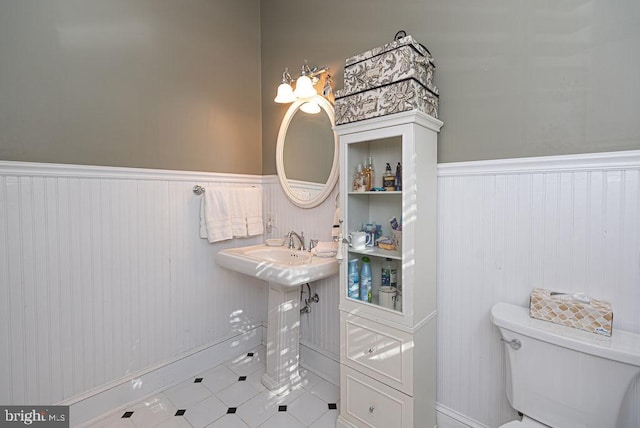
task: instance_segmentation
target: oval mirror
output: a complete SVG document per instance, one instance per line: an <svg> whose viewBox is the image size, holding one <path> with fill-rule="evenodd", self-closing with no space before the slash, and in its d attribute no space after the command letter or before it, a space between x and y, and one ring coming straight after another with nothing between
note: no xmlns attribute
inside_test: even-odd
<svg viewBox="0 0 640 428"><path fill-rule="evenodd" d="M287 111L282 121L278 136L276 150L276 165L278 178L284 192L292 203L303 208L311 208L320 204L329 196L337 181L339 173L338 157L339 149L337 136L333 130L334 122L334 113L333 106L322 96L318 95L308 100L320 106L320 112L316 114L306 113L305 101L299 100L294 102Z"/></svg>

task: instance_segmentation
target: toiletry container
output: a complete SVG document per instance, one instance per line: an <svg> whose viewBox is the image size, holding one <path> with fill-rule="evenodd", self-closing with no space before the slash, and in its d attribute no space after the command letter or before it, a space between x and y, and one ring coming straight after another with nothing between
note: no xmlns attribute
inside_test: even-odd
<svg viewBox="0 0 640 428"><path fill-rule="evenodd" d="M365 178L364 176L362 164L358 164L358 165L354 174L352 190L355 191L364 191L365 189L365 184L364 182Z"/></svg>
<svg viewBox="0 0 640 428"><path fill-rule="evenodd" d="M358 259L349 259L348 276L348 298L360 299L360 283L358 269Z"/></svg>
<svg viewBox="0 0 640 428"><path fill-rule="evenodd" d="M375 187L375 173L373 164L373 160L372 156L369 156L367 161L363 170L363 174L365 178L365 190L368 191Z"/></svg>
<svg viewBox="0 0 640 428"><path fill-rule="evenodd" d="M622 404L630 385L640 373L640 336L618 329L608 337L536 319L530 318L528 308L498 302L491 308L491 320L498 328L503 349L506 354L506 395L511 406L522 415L522 419L504 424L501 428L538 427L575 427L592 428L615 427Z"/></svg>
<svg viewBox="0 0 640 428"><path fill-rule="evenodd" d="M381 285L384 286L397 287L397 269L396 264L391 258L386 258L381 267Z"/></svg>
<svg viewBox="0 0 640 428"><path fill-rule="evenodd" d="M362 266L360 274L360 299L363 301L371 302L372 294L372 275L369 257L362 257Z"/></svg>
<svg viewBox="0 0 640 428"><path fill-rule="evenodd" d="M395 176L393 172L392 171L390 163L386 163L386 166L382 181L382 186L385 190L390 191L394 191L395 189Z"/></svg>
<svg viewBox="0 0 640 428"><path fill-rule="evenodd" d="M396 296L397 294L397 290L395 287L385 286L381 286L379 290L379 305L386 308L390 309L394 309Z"/></svg>
<svg viewBox="0 0 640 428"><path fill-rule="evenodd" d="M369 155L368 162L368 168L370 176L370 183L369 181L370 186L368 190L370 190L376 187L375 182L376 181L375 174L375 170L373 162L373 157Z"/></svg>

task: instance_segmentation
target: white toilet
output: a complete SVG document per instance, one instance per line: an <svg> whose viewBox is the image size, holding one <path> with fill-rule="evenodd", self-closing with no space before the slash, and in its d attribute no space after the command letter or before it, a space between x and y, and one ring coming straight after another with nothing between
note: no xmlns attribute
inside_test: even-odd
<svg viewBox="0 0 640 428"><path fill-rule="evenodd" d="M624 398L632 382L640 373L640 335L614 329L612 337L607 337L543 321L530 318L528 308L498 302L491 308L491 320L499 329L507 356L506 387L507 398L512 407L524 415L522 421L515 421L504 424L501 428L549 427L557 428L590 427L595 428L614 427Z"/></svg>

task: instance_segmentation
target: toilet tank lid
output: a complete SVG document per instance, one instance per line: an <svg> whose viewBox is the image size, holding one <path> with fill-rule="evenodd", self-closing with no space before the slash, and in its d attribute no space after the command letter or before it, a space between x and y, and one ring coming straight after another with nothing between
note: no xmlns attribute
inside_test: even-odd
<svg viewBox="0 0 640 428"><path fill-rule="evenodd" d="M556 324L546 321L535 319L529 317L529 308L514 305L506 303L496 303L491 310L491 320L497 326L543 341L596 356L640 367L640 335L614 328L611 337L603 336L569 327Z"/></svg>

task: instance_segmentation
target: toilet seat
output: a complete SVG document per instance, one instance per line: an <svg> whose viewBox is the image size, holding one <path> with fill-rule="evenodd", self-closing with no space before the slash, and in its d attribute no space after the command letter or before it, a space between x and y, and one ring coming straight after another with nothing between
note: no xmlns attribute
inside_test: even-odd
<svg viewBox="0 0 640 428"><path fill-rule="evenodd" d="M522 421L511 421L505 424L500 426L499 428L550 428L550 427L539 422L524 415Z"/></svg>

